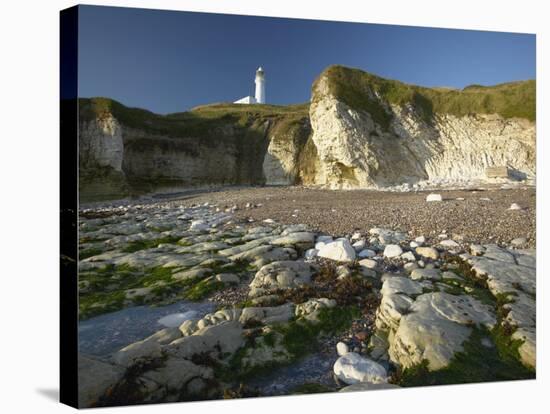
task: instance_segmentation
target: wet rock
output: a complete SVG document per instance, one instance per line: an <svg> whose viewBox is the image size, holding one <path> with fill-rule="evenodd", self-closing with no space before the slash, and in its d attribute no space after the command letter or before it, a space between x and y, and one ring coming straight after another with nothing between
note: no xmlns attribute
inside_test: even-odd
<svg viewBox="0 0 550 414"><path fill-rule="evenodd" d="M188 360L169 357L162 366L145 372L141 375L147 379L151 380L165 388L168 393L177 393L179 396L182 391L185 395L192 394L200 394L204 389L195 387L188 391L187 388L189 382L195 378L200 378L210 380L214 378L214 376L212 368L197 365ZM203 382L204 386L207 384Z"/></svg>
<svg viewBox="0 0 550 414"><path fill-rule="evenodd" d="M173 341L182 337L182 334L178 327L167 327L158 331L154 334L145 339L151 339L157 341L161 345L165 345Z"/></svg>
<svg viewBox="0 0 550 414"><path fill-rule="evenodd" d="M161 357L161 347L158 341L154 338L149 338L144 340L136 342L125 347L120 350L113 355L113 361L117 364L126 367L130 367L136 364L146 362Z"/></svg>
<svg viewBox="0 0 550 414"><path fill-rule="evenodd" d="M193 320L198 319L198 313L194 311L189 311L182 313L176 313L164 316L158 320L158 323L169 328L178 328L181 324L187 320Z"/></svg>
<svg viewBox="0 0 550 414"><path fill-rule="evenodd" d="M165 347L166 352L173 357L185 359L191 359L193 355L204 353L209 354L212 358L222 359L227 355L234 354L244 343L242 325L236 321L222 322L216 325L207 326L196 331L192 335L181 338L174 341Z"/></svg>
<svg viewBox="0 0 550 414"><path fill-rule="evenodd" d="M79 354L78 359L78 404L80 408L90 407L96 404L101 398L109 393L123 377L125 372L124 368L85 355Z"/></svg>

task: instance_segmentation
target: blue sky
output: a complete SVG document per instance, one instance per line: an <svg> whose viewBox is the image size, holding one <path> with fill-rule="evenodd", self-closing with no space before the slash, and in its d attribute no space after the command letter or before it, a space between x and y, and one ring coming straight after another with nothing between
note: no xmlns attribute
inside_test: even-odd
<svg viewBox="0 0 550 414"><path fill-rule="evenodd" d="M491 85L515 80L534 79L536 75L535 48L535 35L337 22L122 8L80 6L79 23L79 97L109 96L129 106L145 108L158 113L180 112L201 104L229 101L254 93L254 71L260 64L266 72L266 94L268 103L277 104L301 103L309 100L312 82L328 65L337 64L354 67L385 77L425 86L445 86L461 88L470 84Z"/></svg>

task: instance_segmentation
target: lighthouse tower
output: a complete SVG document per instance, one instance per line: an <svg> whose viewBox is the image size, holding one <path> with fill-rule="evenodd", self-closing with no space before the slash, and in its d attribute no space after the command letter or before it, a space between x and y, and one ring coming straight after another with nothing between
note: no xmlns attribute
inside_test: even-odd
<svg viewBox="0 0 550 414"><path fill-rule="evenodd" d="M255 79L255 99L257 103L264 104L265 102L265 75L263 70L261 66L257 69Z"/></svg>

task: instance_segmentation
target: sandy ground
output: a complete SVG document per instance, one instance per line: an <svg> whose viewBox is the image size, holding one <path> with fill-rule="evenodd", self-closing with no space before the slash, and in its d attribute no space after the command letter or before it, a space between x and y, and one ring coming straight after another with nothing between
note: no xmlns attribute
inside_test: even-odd
<svg viewBox="0 0 550 414"><path fill-rule="evenodd" d="M251 187L203 191L195 191L174 197L179 204L188 205L207 202L214 203L223 208L237 205L236 217L258 221L272 219L286 224L305 223L315 230L335 235L349 234L357 230L364 232L373 227L382 227L409 232L414 236L423 235L430 239L445 231L455 239L467 242L508 244L514 238L523 237L527 239L526 247L534 247L536 243L535 189L531 187L508 189L490 188L471 190L460 190L438 191L445 200L441 202L425 202L428 192L407 193L385 192L366 190L343 191L315 189L300 187ZM509 210L511 203L519 203L523 210ZM247 203L262 206L246 208Z"/></svg>

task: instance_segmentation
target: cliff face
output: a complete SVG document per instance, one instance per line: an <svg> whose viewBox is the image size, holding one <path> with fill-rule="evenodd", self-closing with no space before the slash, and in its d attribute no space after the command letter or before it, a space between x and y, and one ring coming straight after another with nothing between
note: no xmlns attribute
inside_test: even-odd
<svg viewBox="0 0 550 414"><path fill-rule="evenodd" d="M419 87L381 78L355 69L332 65L313 84L311 104L287 106L222 104L203 106L184 113L159 115L140 109L127 107L108 98L80 99L80 193L82 199L112 198L170 188L212 185L314 185L337 189L378 188L407 184L412 185L425 183L442 184L485 180L487 167L505 166L519 178L535 178L535 81L519 82L488 87L473 86L460 90Z"/></svg>
<svg viewBox="0 0 550 414"><path fill-rule="evenodd" d="M110 99L95 98L80 100L80 192L83 200L121 197L129 194L174 188L210 185L290 185L296 183L299 174L298 157L310 133L307 105L280 107L265 105L214 105L197 108L189 112L162 116L138 109L128 108Z"/></svg>
<svg viewBox="0 0 550 414"><path fill-rule="evenodd" d="M312 139L317 151L318 165L313 182L332 188L374 188L426 181L436 183L461 182L485 178L486 168L492 166L506 166L519 177L535 177L535 163L534 82L530 81L491 87L471 87L462 91L421 88L379 78L361 71L336 66L328 69L318 78L313 87L310 116L313 132Z"/></svg>

